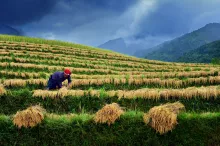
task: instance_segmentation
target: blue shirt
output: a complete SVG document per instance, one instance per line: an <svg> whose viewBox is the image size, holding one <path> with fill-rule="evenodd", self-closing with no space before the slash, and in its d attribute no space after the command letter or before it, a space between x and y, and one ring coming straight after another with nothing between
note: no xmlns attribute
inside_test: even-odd
<svg viewBox="0 0 220 146"><path fill-rule="evenodd" d="M59 72L55 72L55 73L51 75L51 78L55 84L57 84L59 87L60 89L62 86L62 82L66 80L67 78L68 80L68 84L72 83L70 82L72 81L70 76L69 75L66 79L64 76L64 72L58 71Z"/></svg>

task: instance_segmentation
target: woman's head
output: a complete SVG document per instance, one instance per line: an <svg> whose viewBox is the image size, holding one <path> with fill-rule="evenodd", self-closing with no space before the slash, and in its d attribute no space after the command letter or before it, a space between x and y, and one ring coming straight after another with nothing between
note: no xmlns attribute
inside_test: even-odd
<svg viewBox="0 0 220 146"><path fill-rule="evenodd" d="M66 68L64 71L64 77L66 78L71 75L71 73L70 69Z"/></svg>

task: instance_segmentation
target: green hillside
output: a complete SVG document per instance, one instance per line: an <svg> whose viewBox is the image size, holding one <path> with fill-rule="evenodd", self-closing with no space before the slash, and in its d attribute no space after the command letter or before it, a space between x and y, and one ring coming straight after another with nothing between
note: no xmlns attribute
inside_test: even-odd
<svg viewBox="0 0 220 146"><path fill-rule="evenodd" d="M173 63L143 59L127 56L117 53L87 46L58 41L52 41L34 38L0 35L0 145L72 145L168 145L200 145L198 146L217 145L220 143L220 80L219 65L184 63ZM71 76L72 82L69 88L63 88L51 91L45 90L49 76L56 71L62 71L68 67L72 72ZM66 81L62 85L67 86Z"/></svg>
<svg viewBox="0 0 220 146"><path fill-rule="evenodd" d="M211 63L213 59L220 59L220 41L217 41L210 43L202 46L194 50L184 54L182 57L180 57L179 61L181 62L204 63Z"/></svg>
<svg viewBox="0 0 220 146"><path fill-rule="evenodd" d="M207 25L201 28L190 33L184 35L175 39L164 43L155 47L146 50L146 53L142 52L143 55L144 53L144 58L156 60L167 61L171 62L175 62L182 56L186 53L192 51L197 48L208 43L210 43L217 40L220 40L220 24L218 23L210 23L212 24L207 24Z"/></svg>

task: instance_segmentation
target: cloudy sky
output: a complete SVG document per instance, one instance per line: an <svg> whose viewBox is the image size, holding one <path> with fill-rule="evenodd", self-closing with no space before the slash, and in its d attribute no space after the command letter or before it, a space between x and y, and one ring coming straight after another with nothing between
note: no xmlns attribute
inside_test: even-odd
<svg viewBox="0 0 220 146"><path fill-rule="evenodd" d="M84 44L93 46L97 46L107 41L121 37L125 38L127 44L132 43L146 42L147 46L151 46L176 37L201 27L209 23L216 22L220 22L220 0L0 0L0 23L9 25L22 30L25 34L29 36L68 41L76 43Z"/></svg>

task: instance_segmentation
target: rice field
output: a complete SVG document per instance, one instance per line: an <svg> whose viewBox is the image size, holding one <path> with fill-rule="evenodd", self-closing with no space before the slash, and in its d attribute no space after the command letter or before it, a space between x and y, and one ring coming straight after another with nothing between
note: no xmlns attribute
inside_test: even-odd
<svg viewBox="0 0 220 146"><path fill-rule="evenodd" d="M220 70L220 65L187 63L174 63L157 61L137 58L106 50L65 42L13 36L0 35L0 137L0 145L220 145ZM52 73L56 71L62 71L66 68L70 68L72 72L71 76L72 82L69 89L64 87L58 90L49 91L45 89L49 78ZM67 81L64 81L63 86L67 86Z"/></svg>

